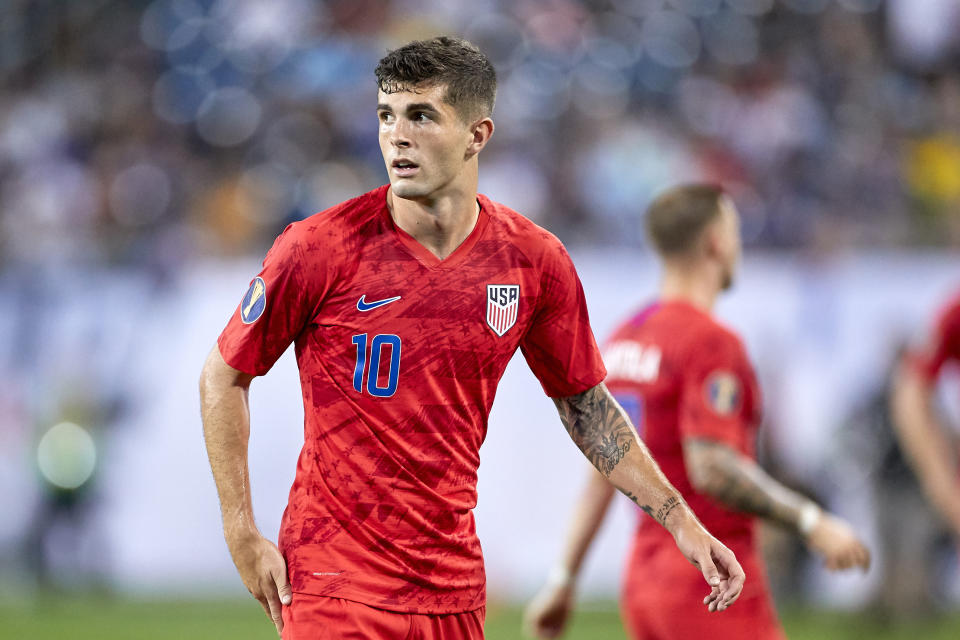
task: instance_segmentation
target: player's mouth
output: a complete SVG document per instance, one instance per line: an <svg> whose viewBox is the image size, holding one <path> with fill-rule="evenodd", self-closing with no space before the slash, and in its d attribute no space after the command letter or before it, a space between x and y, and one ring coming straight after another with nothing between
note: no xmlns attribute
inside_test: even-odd
<svg viewBox="0 0 960 640"><path fill-rule="evenodd" d="M419 165L411 161L404 158L397 158L392 163L392 170L395 175L401 178L406 178L411 177L419 171Z"/></svg>

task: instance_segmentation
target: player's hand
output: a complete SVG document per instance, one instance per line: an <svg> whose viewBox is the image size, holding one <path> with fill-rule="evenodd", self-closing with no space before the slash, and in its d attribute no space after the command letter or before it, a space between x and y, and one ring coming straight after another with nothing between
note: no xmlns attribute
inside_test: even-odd
<svg viewBox="0 0 960 640"><path fill-rule="evenodd" d="M292 592L288 581L285 561L276 545L258 533L228 538L227 542L234 562L244 584L250 592L261 604L280 634L283 628L282 605L289 605L292 600Z"/></svg>
<svg viewBox="0 0 960 640"><path fill-rule="evenodd" d="M529 636L536 638L558 638L564 631L573 607L573 586L568 580L566 584L550 583L546 584L527 606L524 612L523 625L525 633Z"/></svg>
<svg viewBox="0 0 960 640"><path fill-rule="evenodd" d="M734 603L741 593L745 580L745 574L733 552L715 538L691 515L676 530L674 535L677 546L689 562L700 569L711 590L710 594L704 598L703 603L708 606L709 611L722 611Z"/></svg>
<svg viewBox="0 0 960 640"><path fill-rule="evenodd" d="M843 570L860 566L864 571L869 568L871 559L869 550L857 536L849 525L841 519L823 512L805 540L810 549L823 557L825 565L830 570Z"/></svg>

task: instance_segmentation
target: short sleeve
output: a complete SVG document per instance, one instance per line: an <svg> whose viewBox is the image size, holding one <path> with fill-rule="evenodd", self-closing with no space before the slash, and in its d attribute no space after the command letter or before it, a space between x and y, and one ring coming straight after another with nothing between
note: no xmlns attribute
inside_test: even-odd
<svg viewBox="0 0 960 640"><path fill-rule="evenodd" d="M218 340L220 352L227 364L240 371L253 375L264 375L305 327L314 306L310 290L303 276L303 254L294 225L290 225L277 239L263 261L263 268L253 280Z"/></svg>
<svg viewBox="0 0 960 640"><path fill-rule="evenodd" d="M957 300L940 313L934 326L922 343L910 347L906 355L907 364L920 374L926 381L933 382L938 377L945 363L951 360L960 360L960 300Z"/></svg>
<svg viewBox="0 0 960 640"><path fill-rule="evenodd" d="M681 392L680 431L683 438L705 438L726 443L736 448L743 446L749 411L746 405L753 387L752 372L741 343L734 336L718 331L709 334L698 340L689 357L689 364L684 368Z"/></svg>
<svg viewBox="0 0 960 640"><path fill-rule="evenodd" d="M541 289L532 323L520 345L527 363L540 382L548 396L556 398L578 394L599 384L607 375L590 325L583 288L569 255L560 243L554 239L556 247L547 257L541 276Z"/></svg>

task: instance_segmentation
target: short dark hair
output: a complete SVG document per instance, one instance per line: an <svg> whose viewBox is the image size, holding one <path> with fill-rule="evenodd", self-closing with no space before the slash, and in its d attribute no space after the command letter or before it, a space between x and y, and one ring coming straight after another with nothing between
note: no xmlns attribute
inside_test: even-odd
<svg viewBox="0 0 960 640"><path fill-rule="evenodd" d="M441 36L426 40L414 41L390 52L380 60L375 72L379 89L387 94L414 89L424 86L446 85L445 101L458 110L462 117L489 116L493 111L497 83L495 70L489 58L477 47L466 40L445 36Z"/></svg>
<svg viewBox="0 0 960 640"><path fill-rule="evenodd" d="M663 256L676 256L686 254L693 250L703 231L720 213L720 200L726 194L721 186L710 184L686 184L671 188L657 197L647 209L645 223L648 235L658 253Z"/></svg>

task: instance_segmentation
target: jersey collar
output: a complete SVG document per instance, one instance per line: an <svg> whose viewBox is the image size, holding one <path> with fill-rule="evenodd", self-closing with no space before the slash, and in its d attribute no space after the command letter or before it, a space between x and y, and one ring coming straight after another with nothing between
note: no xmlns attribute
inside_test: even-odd
<svg viewBox="0 0 960 640"><path fill-rule="evenodd" d="M477 199L480 209L476 223L473 229L467 237L449 256L441 260L395 223L390 213L387 203L388 188L384 188L383 192L381 213L388 230L396 240L412 257L425 266L431 269L450 269L462 263L482 236L488 224L490 202L485 196L478 194Z"/></svg>

